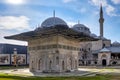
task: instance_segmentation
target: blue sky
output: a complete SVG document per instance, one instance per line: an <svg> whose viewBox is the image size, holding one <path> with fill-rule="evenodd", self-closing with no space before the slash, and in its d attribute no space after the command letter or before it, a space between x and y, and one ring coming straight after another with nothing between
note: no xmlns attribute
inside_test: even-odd
<svg viewBox="0 0 120 80"><path fill-rule="evenodd" d="M107 38L112 40L112 42L116 41L120 42L120 25L120 0L0 0L0 43L10 43L26 45L28 43L12 40L7 40L2 37L16 34L33 30L39 25L40 26L43 21L48 18L53 16L53 10L57 11L56 12L56 16L62 19L71 27L78 22L79 19L80 23L85 25L90 28L91 32L94 33L99 36L99 21L98 23L99 18L99 14L100 4L102 3L104 14L104 20L105 18L104 27L104 36Z"/></svg>

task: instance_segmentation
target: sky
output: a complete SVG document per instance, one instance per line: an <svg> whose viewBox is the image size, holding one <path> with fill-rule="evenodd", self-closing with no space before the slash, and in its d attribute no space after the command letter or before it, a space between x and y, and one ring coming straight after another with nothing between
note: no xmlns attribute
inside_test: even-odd
<svg viewBox="0 0 120 80"><path fill-rule="evenodd" d="M111 39L112 42L116 41L120 42L120 4L120 0L0 0L0 43L6 43L23 45L27 45L27 42L22 41L10 40L4 39L4 36L8 36L17 34L29 31L34 30L39 26L40 26L42 22L46 19L50 17L53 17L53 12L55 9L55 16L60 18L62 19L71 27L76 24L80 21L80 24L84 24L85 25L89 28L91 32L99 36L99 13L101 3L103 7L104 19L105 19L104 24L104 37Z"/></svg>

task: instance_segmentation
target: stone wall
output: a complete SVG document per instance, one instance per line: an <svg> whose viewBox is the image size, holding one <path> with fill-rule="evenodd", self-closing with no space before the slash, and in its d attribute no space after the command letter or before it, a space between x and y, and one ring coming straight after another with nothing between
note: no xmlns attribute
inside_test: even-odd
<svg viewBox="0 0 120 80"><path fill-rule="evenodd" d="M41 38L34 40L32 40L28 42L28 48L29 46L28 50L30 54L30 71L41 72L63 72L67 71L76 70L78 67L78 54L79 50L78 45L79 45L77 40L69 39L65 38L62 36L55 36L46 38ZM49 47L49 48L47 47L48 45Z"/></svg>

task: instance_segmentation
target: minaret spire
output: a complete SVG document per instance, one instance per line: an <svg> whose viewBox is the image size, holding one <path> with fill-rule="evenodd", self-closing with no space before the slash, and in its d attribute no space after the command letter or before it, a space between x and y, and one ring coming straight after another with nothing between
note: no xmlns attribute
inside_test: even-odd
<svg viewBox="0 0 120 80"><path fill-rule="evenodd" d="M102 39L103 35L103 25L104 21L103 14L102 5L101 3L100 10L100 16L99 20L100 26L100 36Z"/></svg>
<svg viewBox="0 0 120 80"><path fill-rule="evenodd" d="M102 17L103 19L103 14L102 5L101 3L100 10L100 17Z"/></svg>

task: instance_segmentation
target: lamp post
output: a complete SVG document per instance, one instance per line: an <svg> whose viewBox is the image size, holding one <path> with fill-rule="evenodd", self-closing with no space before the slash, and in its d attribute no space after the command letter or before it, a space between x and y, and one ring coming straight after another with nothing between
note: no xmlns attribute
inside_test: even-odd
<svg viewBox="0 0 120 80"><path fill-rule="evenodd" d="M14 48L14 52L13 55L14 53L13 58L14 56L13 60L14 58L14 66L17 67L17 50L18 49Z"/></svg>

